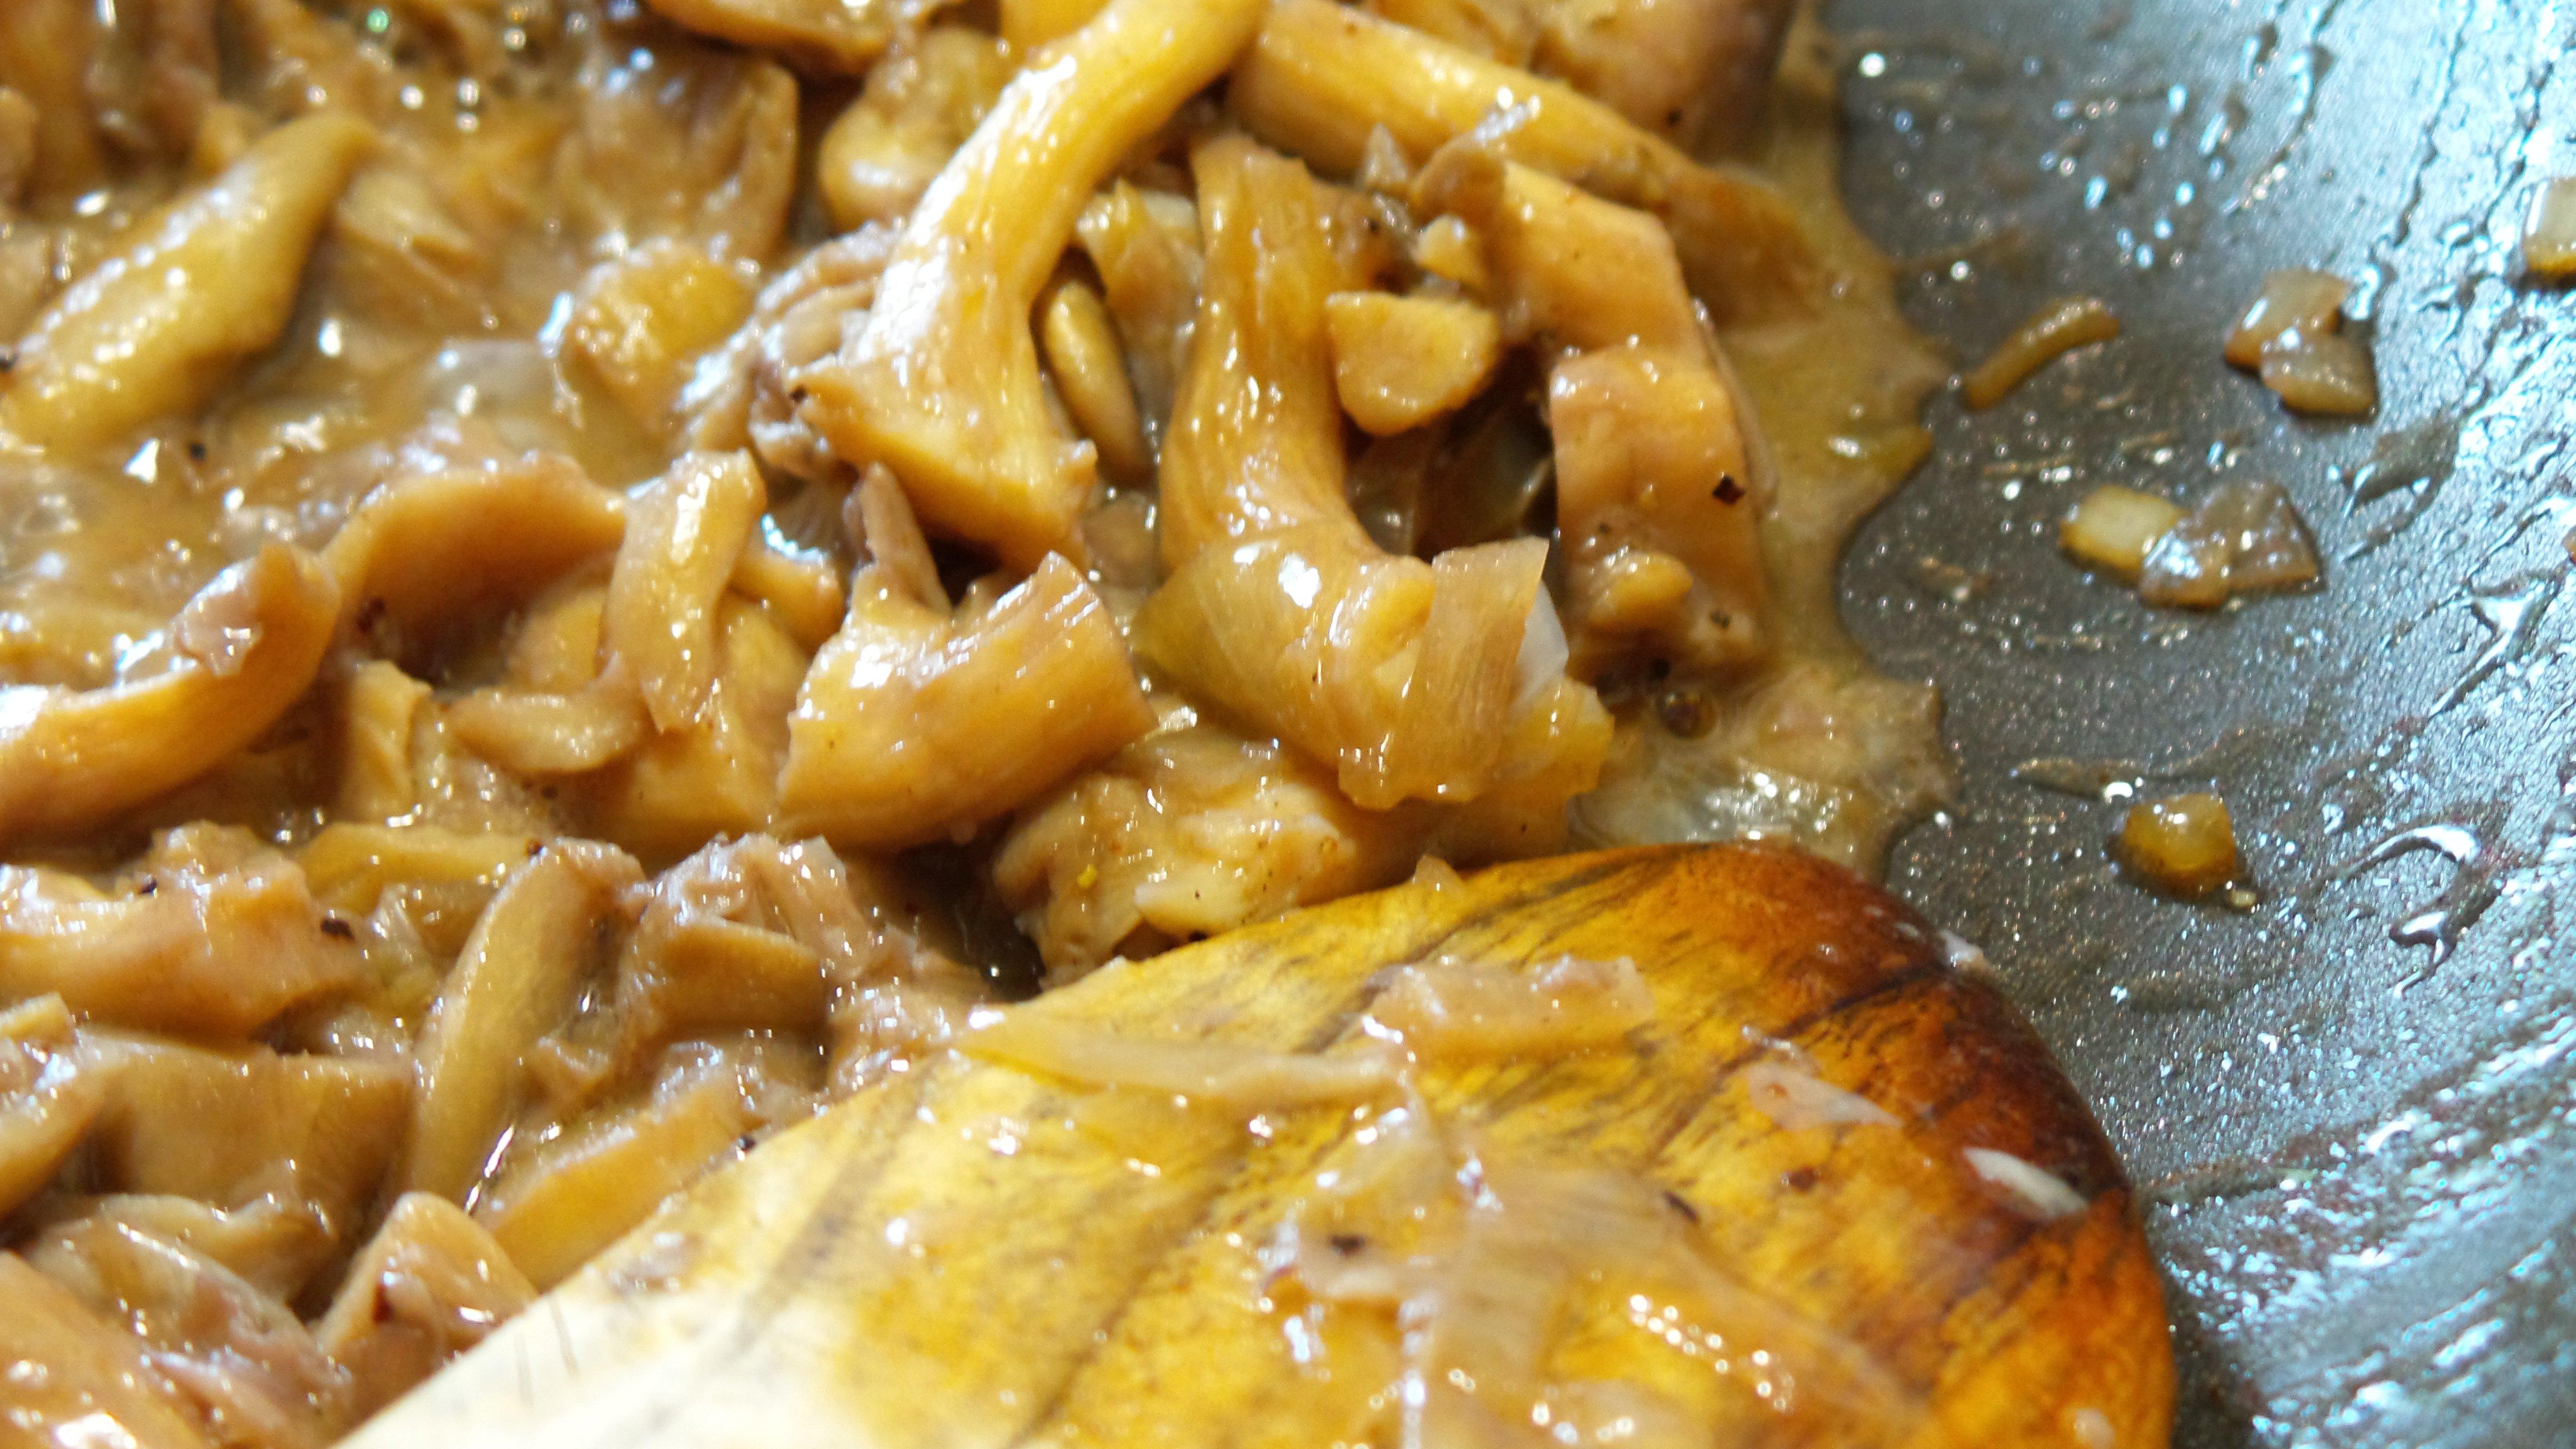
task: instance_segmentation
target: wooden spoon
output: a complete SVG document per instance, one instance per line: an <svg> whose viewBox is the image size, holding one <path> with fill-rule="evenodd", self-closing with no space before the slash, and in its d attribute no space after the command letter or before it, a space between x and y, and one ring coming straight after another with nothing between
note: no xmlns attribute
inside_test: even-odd
<svg viewBox="0 0 2576 1449"><path fill-rule="evenodd" d="M1497 1400L1473 1442L1549 1444L1548 1428L1597 1412L1580 1442L2152 1446L2167 1442L2173 1376L2160 1290L2118 1164L2081 1101L2018 1015L1987 984L1953 970L1933 933L1899 903L1834 867L1774 848L1658 848L1542 861L1345 901L1096 975L1012 1011L1043 1027L1348 1058L1379 1049L1363 1017L1392 968L1437 956L1526 966L1566 956L1633 960L1655 1009L1617 1050L1417 1067L1399 1100L1234 1110L947 1053L912 1065L708 1180L349 1441L360 1449L546 1444L551 1449L748 1446L1297 1445L1458 1441L1423 1429L1425 1392L1503 1395L1454 1371L1404 1387L1424 1343L1505 1337L1539 1345L1540 1396ZM1506 1180L1642 1185L1660 1208L1590 1246L1611 1256L1550 1278L1540 1323L1499 1308L1529 1265L1490 1254L1473 1274L1437 1281L1437 1251L1395 1263L1387 1302L1280 1259L1280 1243L1408 1117L1472 1145L1465 1189L1496 1224L1554 1230ZM1681 1244L1700 1289L1657 1297L1622 1285L1646 1238Z"/></svg>

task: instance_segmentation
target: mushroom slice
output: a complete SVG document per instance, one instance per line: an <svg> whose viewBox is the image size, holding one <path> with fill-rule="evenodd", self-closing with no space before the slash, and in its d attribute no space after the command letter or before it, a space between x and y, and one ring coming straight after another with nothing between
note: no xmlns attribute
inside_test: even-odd
<svg viewBox="0 0 2576 1449"><path fill-rule="evenodd" d="M1122 179L1088 204L1076 228L1084 249L1102 279L1104 300L1124 347L1148 438L1158 449L1171 414L1178 377L1185 370L1202 269L1202 247L1195 206L1189 198L1167 192L1146 191Z"/></svg>
<svg viewBox="0 0 2576 1449"><path fill-rule="evenodd" d="M878 288L868 325L833 361L810 369L808 411L840 454L854 462L884 464L899 476L931 528L987 545L1013 568L1032 570L1048 552L1070 549L1076 520L1096 485L1094 450L1071 440L1051 415L1031 325L1032 310L1100 182L1190 96L1224 73L1261 19L1262 0L1119 0L1020 73L916 209Z"/></svg>
<svg viewBox="0 0 2576 1449"><path fill-rule="evenodd" d="M81 1072L74 1050L76 1035L69 1010L59 995L47 995L0 1012L0 1217L6 1217L48 1182L96 1117L103 1097L96 1075Z"/></svg>
<svg viewBox="0 0 2576 1449"><path fill-rule="evenodd" d="M852 74L864 72L885 51L895 35L902 6L890 0L647 0L647 7L676 25L756 51L773 51L799 65L814 70Z"/></svg>
<svg viewBox="0 0 2576 1449"><path fill-rule="evenodd" d="M84 1028L83 1057L100 1075L107 1091L87 1152L99 1185L118 1193L173 1195L228 1210L269 1198L336 1238L357 1228L395 1155L412 1094L411 1072L398 1060L284 1055L259 1047L212 1049L107 1029Z"/></svg>
<svg viewBox="0 0 2576 1449"><path fill-rule="evenodd" d="M1760 523L1772 500L1771 470L1716 344L1702 326L1668 233L1651 215L1605 201L1534 169L1499 161L1490 145L1474 137L1436 156L1416 183L1417 204L1458 214L1483 236L1514 327L1574 351L1555 365L1549 382L1549 415L1557 467L1558 523L1568 565L1569 622L1576 673L1589 678L1618 661L1662 660L1701 676L1739 671L1767 657L1770 605Z"/></svg>
<svg viewBox="0 0 2576 1449"><path fill-rule="evenodd" d="M833 225L847 231L875 221L899 226L996 100L1016 69L1014 49L1005 41L961 24L929 27L869 74L864 91L826 129L816 161L818 191Z"/></svg>
<svg viewBox="0 0 2576 1449"><path fill-rule="evenodd" d="M623 913L622 894L643 879L640 866L624 852L589 842L557 842L520 867L486 910L443 988L421 1044L421 1090L403 1186L460 1200L477 1183L520 1104L530 1049L569 1015L589 969L601 922Z"/></svg>
<svg viewBox="0 0 2576 1449"><path fill-rule="evenodd" d="M1706 166L1570 86L1544 79L1329 0L1280 0L1233 78L1228 103L1256 134L1339 175L1359 172L1374 132L1381 126L1416 165L1502 109L1527 108L1505 145L1509 158L1657 215L1670 227L1696 289L1721 320L1736 321L1800 304L1816 284L1817 262L1789 203L1769 184L1734 167Z"/></svg>
<svg viewBox="0 0 2576 1449"><path fill-rule="evenodd" d="M179 201L131 245L100 263L49 307L20 344L8 391L0 395L0 431L39 446L79 448L107 442L154 418L193 409L221 385L233 364L270 345L286 324L299 289L305 257L348 179L371 144L372 131L347 115L323 112L281 126L210 183Z"/></svg>
<svg viewBox="0 0 2576 1449"><path fill-rule="evenodd" d="M1204 144L1195 157L1208 256L1195 342L1166 447L1161 493L1162 550L1174 573L1137 616L1136 645L1158 670L1336 768L1342 791L1373 810L1411 799L1463 802L1525 777L1548 776L1573 794L1591 786L1610 735L1598 698L1552 663L1525 680L1521 660L1543 607L1544 541L1526 540L1451 550L1434 563L1383 553L1360 524L1346 495L1344 441L1326 321L1328 299L1355 283L1362 268L1339 247L1335 197L1299 164L1237 136Z"/></svg>
<svg viewBox="0 0 2576 1449"><path fill-rule="evenodd" d="M1158 731L1045 797L1021 814L993 859L995 886L1043 955L1052 986L1071 982L1119 955L1141 960L1172 945L1399 880L1414 866L1430 824L1416 813L1363 811L1338 792L1331 774L1275 742L1246 740L1212 725Z"/></svg>
<svg viewBox="0 0 2576 1449"><path fill-rule="evenodd" d="M780 780L780 809L796 830L818 832L845 846L880 849L955 835L1013 808L1147 732L1155 721L1116 623L1096 592L1062 556L1049 554L1030 579L996 598L984 592L952 614L932 577L894 560L916 558L920 543L899 491L881 471L862 482L877 560L857 575L848 621L814 661L790 722L790 748Z"/></svg>
<svg viewBox="0 0 2576 1449"><path fill-rule="evenodd" d="M149 1449L209 1449L211 1443L194 1414L183 1408L146 1354L145 1344L91 1310L70 1291L13 1253L0 1252L0 1298L11 1310L0 1316L0 1357L14 1365L41 1365L42 1372L12 1383L11 1431L29 1433L36 1443L103 1442Z"/></svg>
<svg viewBox="0 0 2576 1449"><path fill-rule="evenodd" d="M617 548L624 534L624 507L618 494L591 483L571 461L550 455L533 455L511 464L419 475L390 484L365 498L321 555L341 584L341 618L370 632L387 624L403 632L433 633L492 606L523 601L580 564Z"/></svg>
<svg viewBox="0 0 2576 1449"><path fill-rule="evenodd" d="M1543 0L1533 56L1537 68L1567 81L1639 125L1700 156L1736 147L1762 114L1791 13L1788 0Z"/></svg>
<svg viewBox="0 0 2576 1449"><path fill-rule="evenodd" d="M500 1245L538 1288L551 1288L646 1217L667 1198L710 1167L739 1153L743 1135L755 1125L752 1109L731 1073L700 1074L651 1100L600 1116L545 1144L497 1175L475 1211Z"/></svg>
<svg viewBox="0 0 2576 1449"><path fill-rule="evenodd" d="M765 485L748 453L719 454L695 454L682 458L661 478L633 495L624 537L608 587L603 642L607 652L631 666L655 726L666 731L700 719L716 682L717 608L767 505Z"/></svg>
<svg viewBox="0 0 2576 1449"><path fill-rule="evenodd" d="M654 735L583 787L591 832L656 861L677 859L719 835L765 829L776 815L779 770L788 748L788 718L813 657L758 606L730 597L718 606L717 679L701 721Z"/></svg>
<svg viewBox="0 0 2576 1449"><path fill-rule="evenodd" d="M343 1427L348 1376L323 1353L289 1307L198 1249L125 1223L79 1219L39 1235L25 1250L26 1262L67 1289L103 1318L121 1322L147 1346L156 1369L228 1444L319 1445Z"/></svg>
<svg viewBox="0 0 2576 1449"><path fill-rule="evenodd" d="M85 1018L219 1039L246 1037L290 1007L349 985L358 971L352 948L324 932L322 913L296 864L239 832L202 824L166 834L111 894L74 875L45 869L0 865L0 999L58 993Z"/></svg>
<svg viewBox="0 0 2576 1449"><path fill-rule="evenodd" d="M75 832L194 780L258 737L293 705L314 679L330 641L340 596L330 576L312 557L285 545L270 545L253 559L223 571L181 609L163 635L138 652L137 676L90 692L43 685L0 688L0 839Z"/></svg>
<svg viewBox="0 0 2576 1449"><path fill-rule="evenodd" d="M391 1402L453 1357L474 1346L535 1299L536 1290L482 1226L456 1206L433 1194L409 1193L400 1198L350 1270L315 1331L319 1346L349 1373L351 1410L362 1417Z"/></svg>

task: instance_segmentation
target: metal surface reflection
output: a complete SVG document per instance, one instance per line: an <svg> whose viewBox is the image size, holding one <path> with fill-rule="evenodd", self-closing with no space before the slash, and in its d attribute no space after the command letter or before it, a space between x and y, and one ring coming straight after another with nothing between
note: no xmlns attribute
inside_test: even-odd
<svg viewBox="0 0 2576 1449"><path fill-rule="evenodd" d="M1846 571L1855 630L1894 671L1941 682L1966 782L1960 809L1899 844L1890 883L1986 949L2067 1062L2145 1187L2187 1363L2180 1444L2512 1445L2555 1441L2576 1411L2575 942L2558 912L2576 850L2569 616L2560 605L2576 503L2566 469L2576 298L2522 276L2518 234L2535 188L2576 166L2576 90L2555 74L2576 23L2562 4L2471 0L2148 0L1926 8L1906 0L1840 0L1856 213L1908 266L1911 314L1973 358L2049 297L2091 291L2120 312L2126 335L2059 363L1989 414L1935 403L1939 455L1862 536ZM2187 499L2241 477L2286 483L2327 554L2325 586L2208 615L2153 610L2057 556L2054 521L2085 490L2111 481ZM2348 276L2384 390L2377 416L2350 425L2298 420L2220 358L2220 338L2271 269L2305 264ZM2105 849L2123 800L2149 779L2217 790L2233 808L2262 903L2245 913L2173 903L2120 881Z"/></svg>

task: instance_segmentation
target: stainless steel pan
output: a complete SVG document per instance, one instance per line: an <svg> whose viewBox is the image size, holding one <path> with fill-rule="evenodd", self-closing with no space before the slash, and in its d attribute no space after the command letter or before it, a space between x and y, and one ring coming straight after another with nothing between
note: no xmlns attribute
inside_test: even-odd
<svg viewBox="0 0 2576 1449"><path fill-rule="evenodd" d="M1827 13L1848 44L1849 193L1863 224L1908 263L1914 319L1974 356L2049 297L2089 291L2115 304L2127 335L2059 366L1989 415L1935 404L1939 456L1864 533L1846 572L1852 626L1891 669L1941 682L1966 785L1959 810L1899 845L1891 884L1987 949L2089 1095L2146 1193L2185 1364L2180 1444L2529 1445L2576 1443L2576 797L2576 681L2570 663L2570 425L2576 425L2576 297L2522 278L2516 241L2533 186L2576 162L2576 75L2558 76L2576 18L2560 0L2002 0L1976 7L1840 0ZM2053 521L2080 492L2107 480L2187 496L2226 476L2277 477L2296 495L2330 561L2322 589L2209 617L2153 611L2057 557ZM2217 355L2221 332L2271 269L2304 263L2357 278L2385 394L2379 416L2357 426L2295 421ZM2103 849L2125 791L2214 786L2232 804L2264 902L2244 914L2159 900L2117 880Z"/></svg>

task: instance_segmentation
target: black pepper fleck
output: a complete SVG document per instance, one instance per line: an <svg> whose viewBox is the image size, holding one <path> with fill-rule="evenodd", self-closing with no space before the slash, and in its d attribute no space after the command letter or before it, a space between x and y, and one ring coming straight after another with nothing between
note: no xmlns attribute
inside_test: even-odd
<svg viewBox="0 0 2576 1449"><path fill-rule="evenodd" d="M1712 491L1713 498L1725 505L1731 506L1741 501L1745 496L1745 492L1733 474L1722 474L1717 485Z"/></svg>

